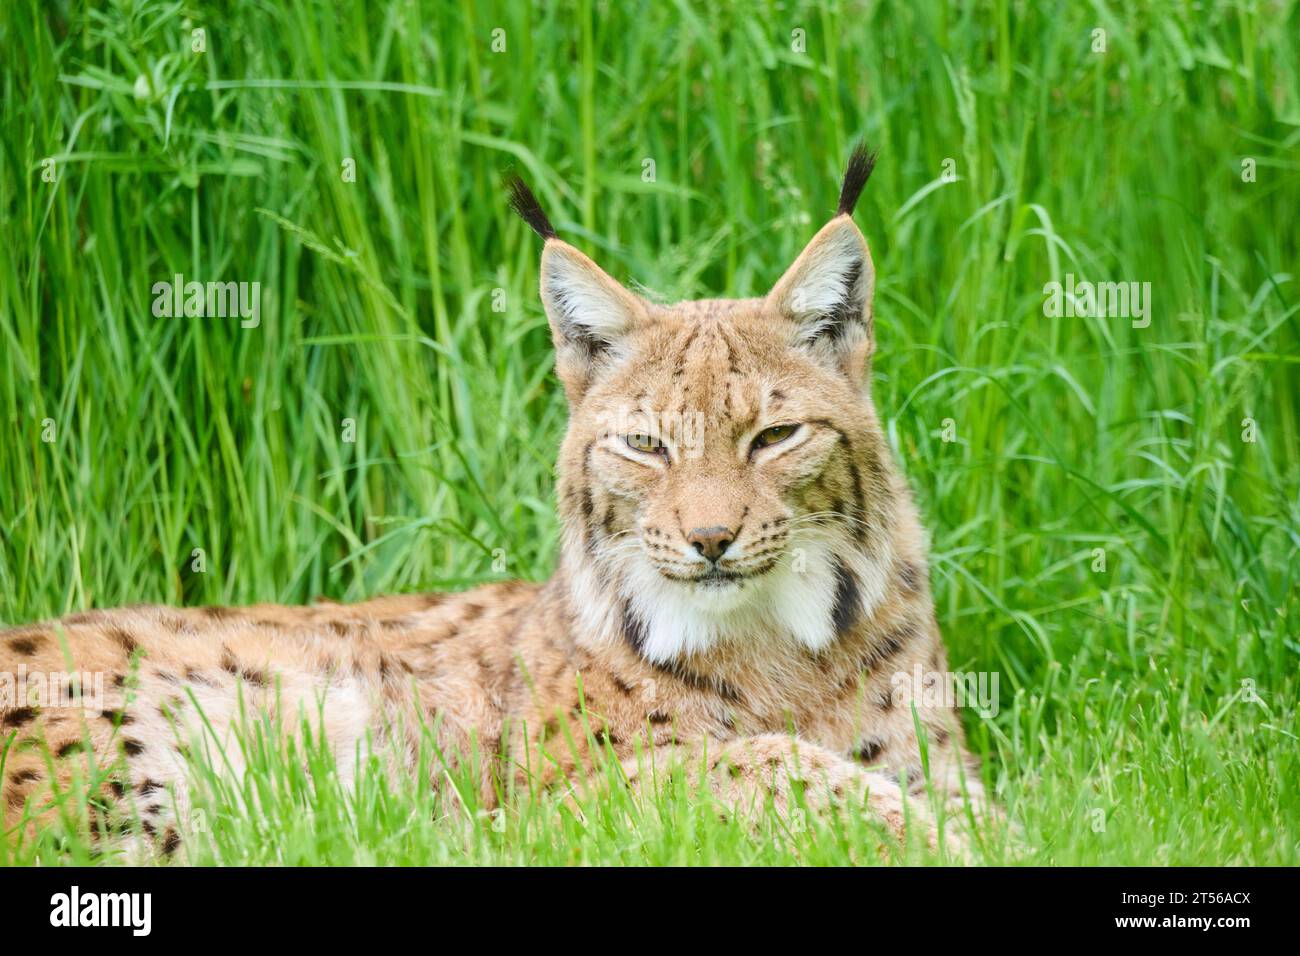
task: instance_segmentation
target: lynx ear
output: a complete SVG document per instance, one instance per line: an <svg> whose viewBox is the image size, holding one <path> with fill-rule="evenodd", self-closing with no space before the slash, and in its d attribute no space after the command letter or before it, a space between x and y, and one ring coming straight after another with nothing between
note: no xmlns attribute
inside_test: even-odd
<svg viewBox="0 0 1300 956"><path fill-rule="evenodd" d="M507 181L512 209L540 236L546 240L541 259L540 294L548 317L557 354L556 366L571 403L577 401L585 391L594 371L603 364L619 357L624 337L646 318L646 304L599 268L592 260L571 245L561 240L533 194L517 176Z"/></svg>
<svg viewBox="0 0 1300 956"><path fill-rule="evenodd" d="M768 296L768 307L792 322L796 328L794 344L839 367L856 380L863 376L873 347L872 308L875 274L867 243L851 217L854 206L874 166L875 157L859 144L854 150L843 179L837 215L815 235Z"/></svg>
<svg viewBox="0 0 1300 956"><path fill-rule="evenodd" d="M769 294L768 307L792 322L796 328L794 344L842 368L853 377L862 377L873 347L872 306L875 273L866 240L848 215L839 215L820 230Z"/></svg>
<svg viewBox="0 0 1300 956"><path fill-rule="evenodd" d="M617 357L622 340L645 316L645 303L598 267L593 261L575 248L558 239L549 239L544 248L541 261L540 292L552 329L557 348L571 348L579 352L589 363L608 357Z"/></svg>

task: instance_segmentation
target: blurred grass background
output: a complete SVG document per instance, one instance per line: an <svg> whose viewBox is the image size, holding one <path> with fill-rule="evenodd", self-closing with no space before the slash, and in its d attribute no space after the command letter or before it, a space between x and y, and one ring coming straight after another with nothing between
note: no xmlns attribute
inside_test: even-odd
<svg viewBox="0 0 1300 956"><path fill-rule="evenodd" d="M238 603L464 586L500 576L545 578L554 560L553 459L566 415L536 290L537 239L507 213L499 179L512 166L532 183L559 229L617 276L663 298L763 294L834 207L841 163L858 137L881 151L856 217L871 242L878 272L875 399L933 532L935 589L954 667L999 672L1002 704L995 720L970 719L971 740L1026 833L1021 858L1043 863L1300 863L1297 550L1300 545L1299 326L1295 280L1300 194L1300 19L1294 2L1188 3L868 2L667 4L416 2L188 3L9 0L0 11L0 211L0 619L6 623L129 602ZM1151 282L1151 321L1044 317L1043 285L1070 272L1079 280ZM173 277L261 283L262 320L153 317L153 285ZM509 861L608 862L605 842L549 835L502 850ZM672 861L774 861L765 842L705 840ZM364 844L359 831L306 860L343 861ZM225 862L275 851L234 839Z"/></svg>

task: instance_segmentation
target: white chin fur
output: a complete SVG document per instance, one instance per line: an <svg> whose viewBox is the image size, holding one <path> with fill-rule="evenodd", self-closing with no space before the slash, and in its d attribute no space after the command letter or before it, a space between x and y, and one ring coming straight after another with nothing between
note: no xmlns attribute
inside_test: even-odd
<svg viewBox="0 0 1300 956"><path fill-rule="evenodd" d="M859 614L869 614L883 597L892 555L866 556L846 542L810 537L794 542L775 568L766 574L741 583L703 587L673 581L660 574L643 555L629 556L622 578L622 592L636 615L645 625L645 640L640 650L648 661L664 664L678 657L701 653L727 641L789 641L815 652L829 646L836 638L833 620L837 583L835 566L838 555L858 578Z"/></svg>

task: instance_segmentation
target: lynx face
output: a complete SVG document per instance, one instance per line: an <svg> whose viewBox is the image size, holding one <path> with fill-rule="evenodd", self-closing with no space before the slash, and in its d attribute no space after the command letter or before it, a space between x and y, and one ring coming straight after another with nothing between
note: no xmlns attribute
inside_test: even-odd
<svg viewBox="0 0 1300 956"><path fill-rule="evenodd" d="M826 502L818 500L822 477L834 460L840 435L830 422L847 407L862 407L865 401L838 373L825 369L789 344L790 331L781 320L765 315L760 303L712 303L685 322L672 311L633 348L626 362L589 391L574 416L570 437L576 445L592 442L588 478L594 498L620 500L610 514L610 534L630 543L630 554L677 587L668 593L704 597L707 604L733 606L746 600L789 553L790 538L797 528L810 525ZM842 523L847 516L826 511L824 525Z"/></svg>
<svg viewBox="0 0 1300 956"><path fill-rule="evenodd" d="M858 152L846 178L839 214L821 230L766 297L746 300L705 300L665 306L648 302L624 288L575 248L558 239L531 197L516 186L516 207L547 239L541 262L541 291L557 351L557 367L572 409L560 460L561 508L566 527L566 559L587 592L583 605L595 621L603 615L623 620L648 659L663 662L733 640L792 639L816 651L834 640L838 618L878 598L890 560L887 529L892 480L887 451L865 385L873 343L871 306L874 272L867 244L849 215L871 163Z"/></svg>

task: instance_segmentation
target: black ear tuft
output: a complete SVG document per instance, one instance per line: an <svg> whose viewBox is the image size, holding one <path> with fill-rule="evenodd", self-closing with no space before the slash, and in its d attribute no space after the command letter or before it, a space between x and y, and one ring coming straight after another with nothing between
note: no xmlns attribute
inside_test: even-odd
<svg viewBox="0 0 1300 956"><path fill-rule="evenodd" d="M877 152L869 152L864 144L860 142L853 149L842 183L837 214L851 214L866 183L874 168Z"/></svg>
<svg viewBox="0 0 1300 956"><path fill-rule="evenodd" d="M505 184L510 194L509 204L512 210L529 225L532 230L544 239L557 238L557 233L531 190L517 174L511 173L506 177Z"/></svg>

